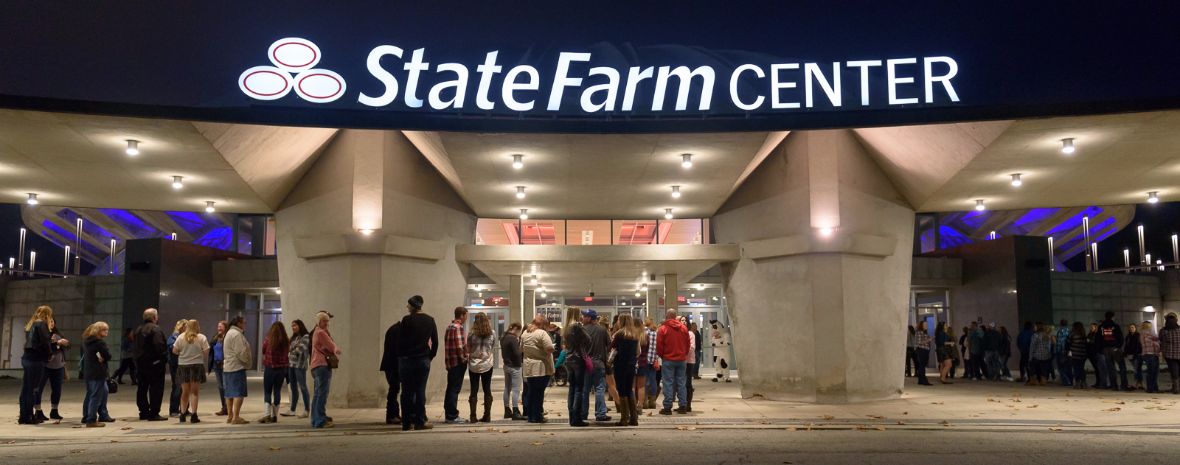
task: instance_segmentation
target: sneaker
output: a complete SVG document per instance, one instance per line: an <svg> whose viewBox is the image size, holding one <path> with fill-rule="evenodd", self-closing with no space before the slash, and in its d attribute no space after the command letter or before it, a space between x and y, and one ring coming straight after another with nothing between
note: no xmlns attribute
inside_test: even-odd
<svg viewBox="0 0 1180 465"><path fill-rule="evenodd" d="M297 416L297 418L302 419L307 418L309 417L309 413L308 411L304 411Z"/></svg>
<svg viewBox="0 0 1180 465"><path fill-rule="evenodd" d="M680 414L687 414L688 412L686 408L687 407L680 407L675 410L675 413Z"/></svg>
<svg viewBox="0 0 1180 465"><path fill-rule="evenodd" d="M117 421L116 419L112 418L103 418L98 420L100 421L98 422L107 423L112 423Z"/></svg>
<svg viewBox="0 0 1180 465"><path fill-rule="evenodd" d="M293 410L289 410L291 411L286 411L280 412L279 416L288 417L292 417L296 416L296 412Z"/></svg>
<svg viewBox="0 0 1180 465"><path fill-rule="evenodd" d="M605 415L601 416L599 416L595 418L596 423L597 422L608 422L612 420L612 417Z"/></svg>
<svg viewBox="0 0 1180 465"><path fill-rule="evenodd" d="M466 421L460 418L455 418L451 419L447 419L443 422L446 424L462 424L466 423Z"/></svg>

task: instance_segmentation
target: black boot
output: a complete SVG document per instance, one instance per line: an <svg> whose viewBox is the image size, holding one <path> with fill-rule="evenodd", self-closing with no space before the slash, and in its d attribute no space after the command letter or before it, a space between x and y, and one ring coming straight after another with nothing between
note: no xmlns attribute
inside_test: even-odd
<svg viewBox="0 0 1180 465"><path fill-rule="evenodd" d="M469 400L469 411L470 415L469 422L472 423L476 423L478 420L476 413L478 402L476 399L473 398Z"/></svg>
<svg viewBox="0 0 1180 465"><path fill-rule="evenodd" d="M512 415L511 419L515 421L522 421L527 420L527 418L521 415L521 413L518 408L513 408L511 411Z"/></svg>
<svg viewBox="0 0 1180 465"><path fill-rule="evenodd" d="M483 412L483 416L478 421L485 423L489 423L491 420L492 398L490 396L484 398Z"/></svg>
<svg viewBox="0 0 1180 465"><path fill-rule="evenodd" d="M49 418L55 420L61 420L64 418L59 414L58 409L54 408L53 410L52 408L50 413Z"/></svg>
<svg viewBox="0 0 1180 465"><path fill-rule="evenodd" d="M50 420L44 414L42 410L38 409L36 409L34 415L34 419L38 422L44 422Z"/></svg>
<svg viewBox="0 0 1180 465"><path fill-rule="evenodd" d="M515 419L515 415L513 411L513 410L506 406L504 408L504 419Z"/></svg>

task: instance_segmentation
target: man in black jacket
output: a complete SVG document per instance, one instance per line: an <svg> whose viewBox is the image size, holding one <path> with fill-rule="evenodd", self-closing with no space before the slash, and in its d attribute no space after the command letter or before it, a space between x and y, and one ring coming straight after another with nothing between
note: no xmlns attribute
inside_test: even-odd
<svg viewBox="0 0 1180 465"><path fill-rule="evenodd" d="M386 415L386 424L402 424L398 402L398 398L400 390L399 367L398 359L399 353L397 345L400 337L401 323L399 320L387 329L384 339L384 347L380 367L380 371L384 372L388 385Z"/></svg>
<svg viewBox="0 0 1180 465"><path fill-rule="evenodd" d="M148 308L143 313L144 323L134 331L133 354L139 379L137 387L136 398L140 420L155 421L167 421L160 413L167 368L168 352L166 338L163 332L157 325L158 311L154 308Z"/></svg>
<svg viewBox="0 0 1180 465"><path fill-rule="evenodd" d="M401 401L402 413L402 431L430 429L432 426L426 423L425 404L425 393L431 362L437 354L439 344L437 326L434 319L422 311L424 300L421 296L416 295L408 299L407 307L409 314L402 319L397 342L399 378L402 383Z"/></svg>
<svg viewBox="0 0 1180 465"><path fill-rule="evenodd" d="M1105 361L1108 387L1112 390L1127 390L1127 381L1123 351L1124 339L1121 327L1113 321L1114 312L1106 312L1104 320L1099 328L1099 342ZM1122 369L1117 374L1115 368L1122 364Z"/></svg>

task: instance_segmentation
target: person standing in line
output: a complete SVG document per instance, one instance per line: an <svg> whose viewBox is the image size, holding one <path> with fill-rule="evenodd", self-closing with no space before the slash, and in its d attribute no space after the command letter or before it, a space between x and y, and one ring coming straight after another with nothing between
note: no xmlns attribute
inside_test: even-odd
<svg viewBox="0 0 1180 465"><path fill-rule="evenodd" d="M1030 344L1029 357L1029 362L1031 369L1030 373L1035 374L1036 379L1034 383L1031 375L1027 385L1036 385L1043 386L1048 379L1051 366L1052 339L1048 331L1048 327L1043 325L1038 325L1038 330L1034 335Z"/></svg>
<svg viewBox="0 0 1180 465"><path fill-rule="evenodd" d="M276 423L281 399L282 387L289 371L289 356L290 342L282 322L276 321L270 327L266 338L262 344L264 375L264 392L265 414L257 423Z"/></svg>
<svg viewBox="0 0 1180 465"><path fill-rule="evenodd" d="M1141 358L1145 365L1145 392L1150 393L1155 393L1159 392L1158 380L1159 370L1159 359L1161 350L1160 339L1154 330L1151 321L1144 321L1139 332L1142 350Z"/></svg>
<svg viewBox="0 0 1180 465"><path fill-rule="evenodd" d="M970 358L969 343L969 327L966 326L962 328L962 332L959 338L958 344L964 369L963 375L963 379L970 379L970 375L973 361Z"/></svg>
<svg viewBox="0 0 1180 465"><path fill-rule="evenodd" d="M317 326L312 335L312 345L310 365L314 384L311 411L311 427L316 428L334 428L334 423L326 411L326 406L330 391L332 376L332 370L338 367L338 356L342 354L342 350L336 344L329 331L329 321L334 316L324 310L316 313ZM336 367L330 359L335 360Z"/></svg>
<svg viewBox="0 0 1180 465"><path fill-rule="evenodd" d="M1169 313L1165 319L1165 326L1159 333L1159 338L1160 350L1166 362L1169 371L1171 382L1171 387L1170 392L1173 394L1180 394L1180 325L1177 321L1177 315L1174 313Z"/></svg>
<svg viewBox="0 0 1180 465"><path fill-rule="evenodd" d="M520 335L522 326L518 323L512 323L500 339L500 349L504 367L504 391L503 395L504 411L504 418L514 420L524 420L519 409L523 380L522 376L523 350ZM542 330L547 326L541 326ZM546 385L548 380L546 375Z"/></svg>
<svg viewBox="0 0 1180 465"><path fill-rule="evenodd" d="M530 423L535 423L539 424L548 422L544 416L544 405L545 391L549 384L550 377L555 373L553 353L555 349L555 345L546 330L548 323L543 315L537 314L521 338L518 347L519 352L517 356L523 358L519 373L525 377L525 418L520 418L513 408L514 419L526 419ZM519 330L518 324L512 326ZM509 358L505 357L506 365ZM509 344L502 342L502 346Z"/></svg>
<svg viewBox="0 0 1180 465"><path fill-rule="evenodd" d="M667 309L666 314L666 319L657 332L657 348L658 354L662 360L664 401L663 406L659 413L663 415L671 415L674 397L679 401L679 406L675 412L679 414L687 414L687 398L685 373L687 354L690 349L690 343L687 329L677 320L677 313L675 309Z"/></svg>
<svg viewBox="0 0 1180 465"><path fill-rule="evenodd" d="M1108 387L1112 390L1126 390L1127 382L1125 364L1123 352L1124 336L1120 325L1113 321L1114 312L1105 312L1105 318L1099 328L1100 336L1100 346L1102 350L1106 370Z"/></svg>
<svg viewBox="0 0 1180 465"><path fill-rule="evenodd" d="M611 347L614 351L614 371L619 397L617 401L617 408L620 418L616 426L637 426L638 417L634 386L637 360L640 349L641 340L645 336L641 328L634 325L630 315L622 315L619 320L619 327L612 337Z"/></svg>
<svg viewBox="0 0 1180 465"><path fill-rule="evenodd" d="M568 378L568 388L567 406L570 427L585 427L590 425L585 420L588 415L589 403L589 394L592 388L590 380L590 375L594 370L593 362L590 355L591 349L591 341L584 324L579 321L581 310L577 307L568 307L565 317L566 324L564 333L562 337L564 345L564 365ZM536 402L530 399L530 403L535 406Z"/></svg>
<svg viewBox="0 0 1180 465"><path fill-rule="evenodd" d="M279 416L296 416L301 419L308 418L311 403L307 381L307 374L310 358L311 337L304 323L299 319L295 319L291 325L292 334L290 341L288 355L288 380L290 388L291 400L288 411L282 412ZM300 395L302 395L304 407L303 412L296 415L296 411Z"/></svg>
<svg viewBox="0 0 1180 465"><path fill-rule="evenodd" d="M928 380L926 374L926 370L928 366L930 351L932 347L932 341L929 332L926 320L918 321L918 325L915 331L915 347L917 362L915 367L919 385L929 386L932 385Z"/></svg>
<svg viewBox="0 0 1180 465"><path fill-rule="evenodd" d="M454 318L447 327L444 336L444 360L447 373L447 381L444 399L444 407L445 423L449 424L462 423L457 406L458 398L461 391L464 375L467 371L467 365L469 357L468 349L466 345L466 332L464 326L466 322L468 313L467 308L457 306L454 310Z"/></svg>
<svg viewBox="0 0 1180 465"><path fill-rule="evenodd" d="M174 326L174 330L167 338L167 354L169 377L171 384L169 399L169 417L176 417L180 415L181 391L181 383L179 383L177 378L178 360L173 350L175 342L185 330L187 322L184 318L177 321Z"/></svg>
<svg viewBox="0 0 1180 465"><path fill-rule="evenodd" d="M1136 386L1132 387L1128 384L1124 390L1131 391L1143 388L1142 363L1142 341L1136 325L1132 323L1127 326L1127 332L1124 338L1123 357L1131 357L1133 376ZM1125 362L1120 364L1122 378L1126 379L1127 373Z"/></svg>
<svg viewBox="0 0 1180 465"><path fill-rule="evenodd" d="M1055 339L1055 351L1057 364L1059 368L1061 384L1065 387L1071 387L1073 384L1073 376L1074 374L1072 357L1070 355L1070 336L1072 333L1070 325L1066 319L1060 320Z"/></svg>
<svg viewBox="0 0 1180 465"><path fill-rule="evenodd" d="M1000 337L999 344L999 362L1001 374L1001 378L1005 381L1013 381L1009 367L1009 363L1012 353L1012 339L1008 331L1005 326L999 326L999 333Z"/></svg>
<svg viewBox="0 0 1180 465"><path fill-rule="evenodd" d="M136 397L140 420L153 421L165 421L168 419L160 415L164 386L164 379L167 368L168 352L166 337L158 325L158 309L148 308L143 313L143 323L135 331L133 351L139 379L137 387Z"/></svg>
<svg viewBox="0 0 1180 465"><path fill-rule="evenodd" d="M618 396L609 346L610 336L618 327L618 322L620 315L616 314L613 318L611 324L607 325L605 320L601 319L597 322L606 330L607 338L607 353L604 365L604 381L596 387L596 394L600 389L605 395L604 407L611 402L617 402ZM607 407L608 412L610 407Z"/></svg>
<svg viewBox="0 0 1180 465"><path fill-rule="evenodd" d="M987 380L995 381L1000 379L1002 372L1000 364L1000 334L994 322L984 327L984 346L985 376Z"/></svg>
<svg viewBox="0 0 1180 465"><path fill-rule="evenodd" d="M470 385L469 405L470 423L482 422L486 423L491 421L491 412L493 397L491 390L491 383L495 343L490 321L486 313L477 313L474 318L471 332L468 336L466 344L469 354L468 368ZM477 417L478 395L482 386L483 395L483 415Z"/></svg>
<svg viewBox="0 0 1180 465"><path fill-rule="evenodd" d="M224 339L229 325L227 321L222 320L217 323L217 334L212 343L210 352L209 352L207 373L211 373L215 374L221 408L215 415L218 416L224 416L228 414L225 395L224 374Z"/></svg>
<svg viewBox="0 0 1180 465"><path fill-rule="evenodd" d="M181 385L181 394L179 422L184 424L187 420L194 424L201 422L198 416L199 392L200 385L206 382L206 367L204 363L210 353L210 346L205 335L201 334L199 322L195 319L187 321L184 333L174 341L172 351L178 360L177 379Z"/></svg>
<svg viewBox="0 0 1180 465"><path fill-rule="evenodd" d="M1017 347L1020 353L1020 364L1019 368L1021 377L1020 381L1028 382L1030 378L1029 357L1029 352L1032 339L1036 332L1032 321L1026 321L1022 329L1017 338Z"/></svg>
<svg viewBox="0 0 1180 465"><path fill-rule="evenodd" d="M245 398L248 394L247 389L246 371L252 363L252 353L244 333L245 325L245 318L239 315L231 319L224 341L223 351L224 355L224 380L228 411L227 424L246 424L250 422L241 418L240 413Z"/></svg>
<svg viewBox="0 0 1180 465"><path fill-rule="evenodd" d="M640 326L643 336L640 349L637 372L636 389L638 403L637 414L641 414L644 408L655 409L656 377L656 370L658 366L658 358L656 349L657 333L652 328L654 324L649 317L643 321L636 319L636 323Z"/></svg>
<svg viewBox="0 0 1180 465"><path fill-rule="evenodd" d="M977 380L984 380L987 369L987 360L985 356L985 325L972 322L972 331L969 337L971 343L970 348L974 362L972 377Z"/></svg>
<svg viewBox="0 0 1180 465"><path fill-rule="evenodd" d="M682 316L680 318L682 324L689 328L689 337L690 349L686 357L686 391L687 395L686 410L692 413L692 404L695 390L693 386L693 376L691 375L697 366L697 360L696 355L698 347L698 343L696 337L696 333L692 330L692 326L688 322L686 317Z"/></svg>
<svg viewBox="0 0 1180 465"><path fill-rule="evenodd" d="M1081 390L1087 389L1085 362L1089 357L1089 342L1083 325L1080 321L1072 323L1072 328L1068 338L1068 350L1070 361L1073 371L1072 376L1073 388Z"/></svg>
<svg viewBox="0 0 1180 465"><path fill-rule="evenodd" d="M589 388L595 394L595 422L602 422L610 421L611 417L607 415L605 374L609 347L609 333L598 321L598 314L593 308L582 311L582 321L583 327L590 341L590 349L589 354L593 365L592 370L588 373L589 383ZM588 412L583 420L590 418Z"/></svg>
<svg viewBox="0 0 1180 465"><path fill-rule="evenodd" d="M400 319L389 327L385 333L383 341L383 350L379 370L383 372L388 386L386 401L385 424L389 425L402 424L402 417L398 402L401 386L398 373L399 369L398 362L399 357L398 346L400 337L401 325Z"/></svg>
<svg viewBox="0 0 1180 465"><path fill-rule="evenodd" d="M44 421L37 418L34 411L34 404L38 386L45 375L45 370L52 350L51 333L49 327L49 322L53 317L53 312L51 308L43 305L38 307L25 326L25 341L23 354L21 360L23 375L19 401L19 415L18 424L39 424Z"/></svg>
<svg viewBox="0 0 1180 465"><path fill-rule="evenodd" d="M120 342L121 355L120 364L112 378L116 380L117 384L124 384L122 377L128 373L130 374L132 385L136 385L137 381L137 376L135 366L132 355L132 347L134 331L135 328L127 328L124 332L123 336Z"/></svg>
<svg viewBox="0 0 1180 465"><path fill-rule="evenodd" d="M1102 340L1099 323L1093 322L1090 326L1090 330L1087 336L1088 342L1088 355L1096 377L1096 383L1090 387L1098 389L1105 389L1109 388L1108 379L1108 374L1106 370L1106 363L1102 344Z"/></svg>
<svg viewBox="0 0 1180 465"><path fill-rule="evenodd" d="M430 370L431 361L435 358L439 344L437 327L434 319L423 312L424 299L418 294L408 299L407 304L408 314L402 320L397 352L399 356L398 367L401 384L402 430L430 430L433 426L428 423L425 410L426 386Z"/></svg>
<svg viewBox="0 0 1180 465"><path fill-rule="evenodd" d="M108 414L107 405L109 370L108 366L111 354L107 345L103 339L109 335L109 325L101 320L88 326L82 335L83 339L82 378L86 384L86 392L83 404L83 422L86 427L103 427L107 423L116 421Z"/></svg>
<svg viewBox="0 0 1180 465"><path fill-rule="evenodd" d="M62 336L57 328L54 318L49 318L48 322L51 338L49 361L47 361L45 375L38 387L36 392L34 406L34 415L43 422L50 419L59 421L63 419L59 413L59 406L61 397L63 381L68 378L65 368L65 349L70 346L70 342ZM41 407L41 403L46 383L51 387L51 411L49 417L45 417Z"/></svg>
<svg viewBox="0 0 1180 465"><path fill-rule="evenodd" d="M947 332L947 324L944 322L938 322L935 331L935 348L939 372L939 379L941 384L953 384L947 379L950 371L954 348L951 339L952 335ZM914 353L916 358L916 331L911 326L911 334L915 342Z"/></svg>
<svg viewBox="0 0 1180 465"><path fill-rule="evenodd" d="M692 371L692 379L698 380L702 379L699 374L700 366L703 359L703 345L702 334L697 323L690 323L689 328L693 334L694 346L694 362L691 367Z"/></svg>
<svg viewBox="0 0 1180 465"><path fill-rule="evenodd" d="M914 372L913 368L916 364L915 339L915 329L913 325L908 325L907 330L907 340L905 366L905 377L910 377L914 376ZM940 344L939 347L943 347Z"/></svg>

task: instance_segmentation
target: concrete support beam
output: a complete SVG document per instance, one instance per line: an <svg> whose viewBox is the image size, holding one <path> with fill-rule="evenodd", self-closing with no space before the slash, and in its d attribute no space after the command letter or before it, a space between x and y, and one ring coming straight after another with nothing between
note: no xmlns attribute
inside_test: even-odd
<svg viewBox="0 0 1180 465"><path fill-rule="evenodd" d="M663 289L664 307L664 311L678 309L678 286L677 275L673 274L663 275L664 283ZM663 320L663 315L655 315L654 317L655 321L659 321Z"/></svg>
<svg viewBox="0 0 1180 465"><path fill-rule="evenodd" d="M522 301L523 307L522 312L523 310L522 327L525 322L531 321L535 313L536 297L535 290L526 290Z"/></svg>
<svg viewBox="0 0 1180 465"><path fill-rule="evenodd" d="M739 376L743 395L782 400L841 403L893 398L901 394L903 364L914 211L849 130L794 131L733 196L712 220L718 242L738 243L743 251L740 261L722 264L732 325L733 343L742 367ZM790 329L769 322L786 322Z"/></svg>
<svg viewBox="0 0 1180 465"><path fill-rule="evenodd" d="M524 296L523 275L510 275L508 284L509 290L508 294L509 308L509 322L521 323L522 325L525 320L524 311Z"/></svg>
<svg viewBox="0 0 1180 465"><path fill-rule="evenodd" d="M646 296L647 304L647 317L658 323L658 322L662 321L662 316L660 303L662 296L662 291L657 287L653 286L649 286Z"/></svg>

